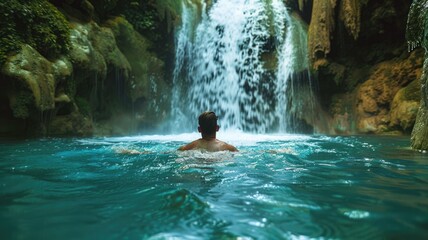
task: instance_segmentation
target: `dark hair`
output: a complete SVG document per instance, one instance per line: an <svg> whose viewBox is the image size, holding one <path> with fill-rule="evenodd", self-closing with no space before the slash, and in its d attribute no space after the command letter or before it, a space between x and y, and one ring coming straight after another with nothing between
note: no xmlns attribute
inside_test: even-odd
<svg viewBox="0 0 428 240"><path fill-rule="evenodd" d="M217 119L218 119L214 112L210 111L206 111L208 112L203 112L199 117L198 119L199 125L203 134L212 134L216 132L217 130Z"/></svg>

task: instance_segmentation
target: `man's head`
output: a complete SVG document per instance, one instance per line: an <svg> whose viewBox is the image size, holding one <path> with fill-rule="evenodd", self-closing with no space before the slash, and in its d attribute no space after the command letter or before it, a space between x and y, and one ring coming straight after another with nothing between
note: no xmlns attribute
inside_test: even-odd
<svg viewBox="0 0 428 240"><path fill-rule="evenodd" d="M218 119L214 112L210 111L206 111L208 112L204 112L199 116L198 120L199 124L198 130L204 135L211 135L216 133L217 130L218 132L219 127L217 124L217 119Z"/></svg>

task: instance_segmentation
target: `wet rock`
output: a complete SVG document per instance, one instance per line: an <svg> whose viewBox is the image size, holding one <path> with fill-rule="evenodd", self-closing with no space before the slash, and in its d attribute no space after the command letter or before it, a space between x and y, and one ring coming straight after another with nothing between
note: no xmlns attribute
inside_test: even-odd
<svg viewBox="0 0 428 240"><path fill-rule="evenodd" d="M61 103L70 103L71 99L65 94L63 86L69 79L73 71L73 67L71 63L67 58L63 56L51 62L41 55L31 46L24 44L18 53L8 58L2 69L1 75L5 82L3 94L7 97L1 100L6 101L10 107L11 115L8 109L3 109L1 120L11 122L15 121L19 122L19 119L24 119L23 126L19 128L14 127L10 129L18 129L13 133L17 135L28 133L29 134L42 134L46 133L46 127L52 114ZM7 128L3 131L7 132ZM8 124L12 126L15 124Z"/></svg>
<svg viewBox="0 0 428 240"><path fill-rule="evenodd" d="M416 119L415 125L411 134L412 146L413 149L422 150L428 150L428 86L428 61L426 58L425 60L423 69L423 73L421 79L421 93L422 97L421 102Z"/></svg>
<svg viewBox="0 0 428 240"><path fill-rule="evenodd" d="M57 59L52 62L53 73L55 77L57 84L60 80L61 81L72 75L73 71L73 67L72 64L69 59L64 56L61 56L61 57Z"/></svg>
<svg viewBox="0 0 428 240"><path fill-rule="evenodd" d="M334 9L336 5L336 1L326 0L315 0L313 3L312 17L311 23L309 27L308 40L308 51L310 55L311 60L315 69L317 69L320 60L325 59L331 50L331 43L330 43L332 31L334 30L335 24L334 20L335 16L334 13Z"/></svg>
<svg viewBox="0 0 428 240"><path fill-rule="evenodd" d="M71 61L75 67L77 72L83 72L82 76L83 75L95 74L102 79L104 79L106 75L107 69L107 65L101 53L96 50L92 44L91 39L91 35L92 26L96 23L80 24L74 23L71 32L71 48L69 54Z"/></svg>
<svg viewBox="0 0 428 240"><path fill-rule="evenodd" d="M62 93L61 94L55 97L55 103L70 103L71 101L71 99L66 94Z"/></svg>
<svg viewBox="0 0 428 240"><path fill-rule="evenodd" d="M377 64L372 70L368 78L357 90L357 109L358 131L364 133L383 133L391 130L390 127L396 127L397 124L401 126L400 122L405 125L405 129L410 128L404 122L412 123L414 120L407 119L407 120L397 118L396 115L404 105L411 106L414 104L406 103L399 104L399 100L403 98L398 95L394 104L393 103L394 98L400 90L419 78L421 74L421 69L422 59L419 53L414 52L406 59L395 59ZM393 108L393 118L394 122L391 123L391 108ZM407 117L415 116L410 109Z"/></svg>
<svg viewBox="0 0 428 240"><path fill-rule="evenodd" d="M428 24L426 20L428 15L426 8L428 1L426 0L413 1L413 2L410 8L407 24L406 36L409 44L409 49L412 50L421 45L425 51L425 57L423 69L423 73L421 79L421 96L422 94L421 102L415 125L412 132L412 148L426 152L428 149L428 78L428 56L427 52L428 46Z"/></svg>
<svg viewBox="0 0 428 240"><path fill-rule="evenodd" d="M169 96L163 93L170 92L170 86L165 82L164 67L164 62L158 58L156 54L150 50L154 44L138 33L128 21L121 17L116 17L106 22L106 26L111 28L117 40L118 46L129 61L132 69L132 76L130 76L129 84L130 88L129 91L136 110L136 115L146 116L138 119L142 124L147 123L159 123L162 119L166 117L166 112L170 102Z"/></svg>
<svg viewBox="0 0 428 240"><path fill-rule="evenodd" d="M422 105L419 109L416 121L412 133L411 141L412 139L412 147L413 149L422 150L428 150L428 111L426 107Z"/></svg>
<svg viewBox="0 0 428 240"><path fill-rule="evenodd" d="M48 134L54 136L89 136L93 134L93 124L91 119L83 115L78 112L76 106L74 111L70 114L57 116L51 121L49 127Z"/></svg>
<svg viewBox="0 0 428 240"><path fill-rule="evenodd" d="M124 55L119 49L114 35L111 29L104 27L99 27L96 23L91 23L90 28L89 35L93 48L100 53L100 54L104 59L107 65L109 65L115 69L119 70L123 72L125 78L128 78L130 70L131 70L131 66L127 59Z"/></svg>
<svg viewBox="0 0 428 240"><path fill-rule="evenodd" d="M419 80L415 80L406 87L399 90L395 96L391 104L391 110L390 114L391 118L391 121L389 126L391 129L398 128L403 131L407 132L411 131L415 123L416 118L419 107L421 97L420 90L420 85Z"/></svg>
<svg viewBox="0 0 428 240"><path fill-rule="evenodd" d="M327 77L330 79L332 79L337 86L340 86L345 79L346 68L344 65L337 63L334 62L330 63L326 61L324 62L326 63L318 65L320 66L318 70L322 72L323 76Z"/></svg>
<svg viewBox="0 0 428 240"><path fill-rule="evenodd" d="M29 45L23 45L20 51L15 55L9 58L2 69L2 73L11 81L15 82L17 86L11 93L10 100L10 105L15 117L20 118L27 118L30 114L29 110L34 106L40 111L46 111L54 108L55 88L55 76L54 69L51 62L50 62Z"/></svg>
<svg viewBox="0 0 428 240"><path fill-rule="evenodd" d="M354 39L357 39L360 31L361 11L361 4L359 0L341 0L340 3L339 18L341 19L350 35L352 35Z"/></svg>

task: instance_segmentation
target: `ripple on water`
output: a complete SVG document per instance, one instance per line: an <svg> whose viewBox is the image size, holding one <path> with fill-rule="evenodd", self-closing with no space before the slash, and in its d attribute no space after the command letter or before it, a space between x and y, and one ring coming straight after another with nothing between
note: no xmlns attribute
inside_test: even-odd
<svg viewBox="0 0 428 240"><path fill-rule="evenodd" d="M195 194L186 189L180 189L171 191L162 194L163 199L165 199L164 208L167 212L172 212L177 213L177 212L188 215L200 214L200 213L205 211L205 210L209 209L209 205L201 199Z"/></svg>
<svg viewBox="0 0 428 240"><path fill-rule="evenodd" d="M58 139L2 145L0 167L0 197L2 221L15 227L1 229L8 236L20 236L27 238L44 236L54 238L77 229L98 234L99 238L172 239L237 239L246 237L256 239L373 239L404 238L425 239L427 235L427 194L428 188L426 155L400 149L404 141L379 138L347 137L328 137L270 138L246 136L239 147L240 153L219 152L213 153L199 151L179 152L174 151L185 141L176 140L174 136L162 137L152 141L149 136L144 138L116 139ZM122 154L114 151L115 146L147 151L143 154ZM50 229L45 228L47 222L51 225Z"/></svg>
<svg viewBox="0 0 428 240"><path fill-rule="evenodd" d="M183 234L183 233L178 232L176 233L160 233L149 237L148 240L183 240L187 239L192 240L199 240L203 239L201 237L187 234Z"/></svg>

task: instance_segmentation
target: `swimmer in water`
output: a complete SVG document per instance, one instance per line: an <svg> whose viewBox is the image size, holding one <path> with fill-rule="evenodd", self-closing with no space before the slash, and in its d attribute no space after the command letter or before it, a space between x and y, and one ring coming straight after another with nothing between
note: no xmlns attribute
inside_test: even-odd
<svg viewBox="0 0 428 240"><path fill-rule="evenodd" d="M178 150L182 151L191 150L202 149L210 152L221 151L225 151L238 152L237 148L220 140L216 139L216 133L219 129L219 126L217 124L217 117L214 112L208 111L201 114L198 119L199 124L198 129L202 136L202 138L196 140L186 145L180 147Z"/></svg>

